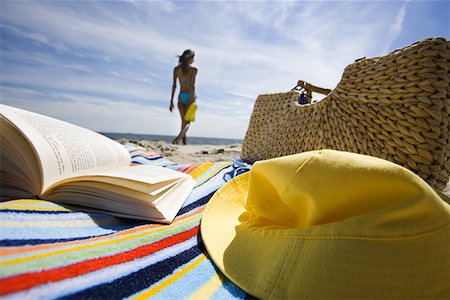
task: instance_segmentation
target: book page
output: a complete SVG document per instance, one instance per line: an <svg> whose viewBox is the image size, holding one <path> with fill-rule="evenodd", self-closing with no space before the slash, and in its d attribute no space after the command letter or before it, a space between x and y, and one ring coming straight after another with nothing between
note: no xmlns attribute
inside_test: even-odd
<svg viewBox="0 0 450 300"><path fill-rule="evenodd" d="M20 109L0 104L0 113L14 124L23 134L33 148L40 163L42 178L42 191L52 184L56 182L70 177L91 174L95 172L128 165L131 161L128 151L122 146L116 142L106 137L87 129L59 120L35 113Z"/></svg>
<svg viewBox="0 0 450 300"><path fill-rule="evenodd" d="M167 223L171 223L188 197L195 185L195 180L191 177L186 177L183 182L177 185L171 193L166 194L164 198L155 205L161 213L162 212L166 219L159 222Z"/></svg>
<svg viewBox="0 0 450 300"><path fill-rule="evenodd" d="M118 168L101 172L98 172L94 175L99 176L106 176L110 177L126 179L138 182L145 184L150 185L156 184L164 181L178 179L186 177L190 177L190 175L181 172L175 171L165 167L148 165L138 165L138 166Z"/></svg>
<svg viewBox="0 0 450 300"><path fill-rule="evenodd" d="M135 190L100 182L72 182L55 188L49 191L49 193L43 195L46 199L58 203L72 205L76 205L107 212L117 212L132 216L140 216L145 219L150 220L154 219L158 220L163 218L162 214L156 209L152 202L159 197L153 197L148 194L135 191Z"/></svg>
<svg viewBox="0 0 450 300"><path fill-rule="evenodd" d="M124 187L148 194L155 195L169 187L185 177L190 177L190 175L159 166L143 165L136 166L127 166L99 172L89 175L69 178L63 181L58 182L47 189L50 190L74 182L80 182L81 186L84 182L102 182Z"/></svg>
<svg viewBox="0 0 450 300"><path fill-rule="evenodd" d="M27 191L33 197L39 195L42 186L40 168L35 154L28 142L18 130L14 126L11 122L0 115L0 188L3 196L7 196L4 192L7 187L12 192L15 188L19 194L9 193L9 198L17 198L24 193L20 191Z"/></svg>
<svg viewBox="0 0 450 300"><path fill-rule="evenodd" d="M131 188L104 182L84 181L76 181L56 186L47 193L43 195L46 200L64 204L76 205L92 209L109 214L123 216L136 219L151 220L164 223L170 223L178 212L194 187L195 183L191 176L186 176L176 181L160 194L154 195Z"/></svg>

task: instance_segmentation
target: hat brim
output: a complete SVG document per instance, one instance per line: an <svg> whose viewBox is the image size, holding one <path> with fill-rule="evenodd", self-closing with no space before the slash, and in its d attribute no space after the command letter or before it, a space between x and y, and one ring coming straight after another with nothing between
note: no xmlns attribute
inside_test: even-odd
<svg viewBox="0 0 450 300"><path fill-rule="evenodd" d="M235 237L236 235L234 228L240 224L239 218L246 210L244 206L244 199L248 186L249 173L248 172L234 178L216 192L210 200L204 211L201 223L201 234L209 254L213 254L212 258L214 262L228 277L232 274L226 274L224 264L222 259L224 255L225 250Z"/></svg>
<svg viewBox="0 0 450 300"><path fill-rule="evenodd" d="M432 232L428 232L415 237L402 237L371 240L363 237L320 237L294 238L276 234L280 230L275 229L272 236L265 234L272 229L262 229L266 233L258 232L259 229L250 228L245 224L246 210L244 205L249 181L249 173L245 173L233 179L219 189L206 206L201 224L201 234L207 251L218 268L234 283L248 293L259 298L334 297L338 298L365 297L408 297L444 295L450 291L448 283L450 264L448 252L450 245L450 226L444 226Z"/></svg>

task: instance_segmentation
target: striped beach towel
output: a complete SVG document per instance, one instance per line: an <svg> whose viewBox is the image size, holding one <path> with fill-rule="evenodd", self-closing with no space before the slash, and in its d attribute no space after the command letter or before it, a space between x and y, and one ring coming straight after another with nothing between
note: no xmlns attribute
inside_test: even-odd
<svg viewBox="0 0 450 300"><path fill-rule="evenodd" d="M159 165L191 174L196 181L196 186L172 224L164 225L120 218L103 214L79 212L63 205L41 200L15 200L0 203L0 298L5 299L125 299L207 299L243 299L248 296L224 276L212 263L203 245L199 231L199 225L205 205L217 189L236 174L237 166L229 162L217 162L183 165L177 165L156 154L139 147L128 147L134 164L148 164Z"/></svg>

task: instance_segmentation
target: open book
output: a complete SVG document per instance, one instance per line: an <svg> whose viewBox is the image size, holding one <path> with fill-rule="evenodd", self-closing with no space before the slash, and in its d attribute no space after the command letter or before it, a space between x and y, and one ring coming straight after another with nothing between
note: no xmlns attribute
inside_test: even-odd
<svg viewBox="0 0 450 300"><path fill-rule="evenodd" d="M32 112L0 104L0 196L2 200L25 198L37 198L60 203L80 206L90 211L98 211L114 215L137 219L148 220L169 224L174 218L192 190L195 183L191 176L177 171L157 166L130 166L131 160L129 153L122 145L104 136L84 128Z"/></svg>

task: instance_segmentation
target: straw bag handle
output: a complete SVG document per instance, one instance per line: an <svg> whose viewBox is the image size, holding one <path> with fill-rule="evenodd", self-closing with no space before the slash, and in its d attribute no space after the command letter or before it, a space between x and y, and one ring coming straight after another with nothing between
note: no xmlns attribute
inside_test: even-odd
<svg viewBox="0 0 450 300"><path fill-rule="evenodd" d="M298 100L299 104L304 104L311 103L312 97L312 92L314 92L326 95L330 93L332 89L323 88L313 85L307 82L302 80L298 80L297 84L298 85L291 90L294 90L302 92L301 93Z"/></svg>

